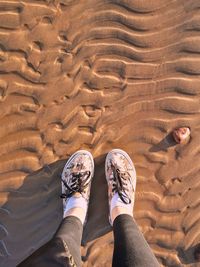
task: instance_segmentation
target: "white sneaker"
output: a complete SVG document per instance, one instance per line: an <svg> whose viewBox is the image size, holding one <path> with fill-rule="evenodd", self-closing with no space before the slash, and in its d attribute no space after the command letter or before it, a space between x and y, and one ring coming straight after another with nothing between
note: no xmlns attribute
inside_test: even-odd
<svg viewBox="0 0 200 267"><path fill-rule="evenodd" d="M86 202L88 208L89 199L90 195L91 182L94 174L94 161L91 153L85 150L80 150L76 152L69 158L69 159L65 165L61 176L62 184L62 193L61 198L63 198L63 207L64 211L65 211L67 204L71 196L72 196L76 193L80 193Z"/></svg>
<svg viewBox="0 0 200 267"><path fill-rule="evenodd" d="M112 226L111 215L112 209L117 206L125 207L130 210L128 213L132 214L135 196L136 182L136 171L133 163L131 159L128 154L124 151L120 149L112 149L107 155L105 165L105 172L108 185L108 193L110 213L109 219Z"/></svg>

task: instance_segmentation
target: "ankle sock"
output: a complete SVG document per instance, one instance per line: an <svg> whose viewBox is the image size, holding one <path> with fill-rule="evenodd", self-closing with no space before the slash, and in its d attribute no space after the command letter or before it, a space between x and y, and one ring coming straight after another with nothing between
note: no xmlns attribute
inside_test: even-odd
<svg viewBox="0 0 200 267"><path fill-rule="evenodd" d="M87 211L88 205L87 201L82 196L78 197L72 196L67 200L66 205L64 208L64 212L63 217L64 219L67 215L66 214L70 209L77 208L81 208L83 211L83 215L82 213L79 217L77 214L76 218L77 216L81 221L83 225L84 223Z"/></svg>
<svg viewBox="0 0 200 267"><path fill-rule="evenodd" d="M133 204L135 203L131 202L130 204L125 204L121 199L119 196L120 195L116 192L113 196L111 200L110 207L110 219L111 225L113 224L112 217L111 218L112 210L116 207L121 207L125 208L125 211L121 214L127 214L133 217Z"/></svg>

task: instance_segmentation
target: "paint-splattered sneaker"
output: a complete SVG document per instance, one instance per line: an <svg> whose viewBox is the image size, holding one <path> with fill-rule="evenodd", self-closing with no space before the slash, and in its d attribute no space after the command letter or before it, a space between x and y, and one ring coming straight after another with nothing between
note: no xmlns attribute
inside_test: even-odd
<svg viewBox="0 0 200 267"><path fill-rule="evenodd" d="M112 149L107 155L105 165L105 172L108 185L108 192L109 204L110 214L109 219L112 226L113 223L111 215L113 208L118 207L122 207L126 209L126 213L132 216L133 212L133 208L135 195L136 183L136 171L133 163L131 159L128 154L124 151L120 149Z"/></svg>
<svg viewBox="0 0 200 267"><path fill-rule="evenodd" d="M64 209L63 218L70 209L75 208L81 208L85 210L85 215L86 215L88 207L89 200L90 194L91 183L94 173L94 162L91 153L85 150L79 150L72 155L69 159L65 165L61 176L62 184L62 193L61 198L63 198L63 211Z"/></svg>

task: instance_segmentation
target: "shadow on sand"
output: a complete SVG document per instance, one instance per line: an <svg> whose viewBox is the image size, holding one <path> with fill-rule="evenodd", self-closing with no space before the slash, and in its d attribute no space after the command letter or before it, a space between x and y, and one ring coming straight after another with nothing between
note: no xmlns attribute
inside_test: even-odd
<svg viewBox="0 0 200 267"><path fill-rule="evenodd" d="M61 190L61 182L60 177L66 160L60 160L49 165L44 166L43 168L29 175L25 178L22 186L16 190L10 190L7 202L0 208L0 258L1 266L15 266L30 255L40 247L51 239L58 228L62 220L62 199L60 198ZM107 185L104 168L105 155L95 159L95 174L92 183L89 208L88 213L87 223L84 228L82 241L82 245L86 245L87 242L95 239L111 231L111 228L108 221L108 208ZM179 250L179 256L184 264L196 263L193 254L196 246L185 251ZM156 146L152 147L152 151L158 151L167 148L166 139L172 137L168 136Z"/></svg>
<svg viewBox="0 0 200 267"><path fill-rule="evenodd" d="M196 245L189 248L185 250L181 249L178 252L178 256L180 257L182 264L196 264L193 266L200 266L200 243L198 244L196 244ZM197 254L198 251L198 256Z"/></svg>
<svg viewBox="0 0 200 267"><path fill-rule="evenodd" d="M174 140L171 133L169 134L157 144L152 146L149 150L149 152L158 152L163 150L165 151L170 147L177 145L177 144Z"/></svg>
<svg viewBox="0 0 200 267"><path fill-rule="evenodd" d="M7 202L0 208L0 235L1 239L0 244L0 260L3 266L14 266L23 260L44 244L50 240L58 228L62 220L62 199L60 198L61 190L61 173L67 160L60 160L49 165L44 166L43 168L32 173L25 178L22 186L16 190L10 190ZM95 175L92 182L90 201L88 212L87 223L84 228L82 243L84 246L88 242L112 230L108 221L108 210L107 183L105 178L104 165L105 155L95 159Z"/></svg>

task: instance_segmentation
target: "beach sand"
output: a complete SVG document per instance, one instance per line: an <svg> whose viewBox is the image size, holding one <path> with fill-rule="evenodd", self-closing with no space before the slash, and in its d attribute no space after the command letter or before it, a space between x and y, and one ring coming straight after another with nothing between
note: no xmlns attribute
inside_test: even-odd
<svg viewBox="0 0 200 267"><path fill-rule="evenodd" d="M128 152L135 164L137 172L137 189L134 216L140 228L162 266L200 266L194 259L193 252L196 245L200 243L200 143L199 139L200 117L200 2L196 0L129 0L26 0L22 1L2 0L0 6L0 183L0 266L13 267L50 239L58 227L62 219L62 201L59 197L61 190L60 175L67 158L78 149L87 149L94 155L96 167L92 187L88 221L84 231L82 248L83 266L111 266L113 247L113 236L108 220L107 188L104 171L105 154L113 148L121 148ZM187 126L191 128L191 138L187 144L177 144L172 140L171 131L179 126Z"/></svg>

